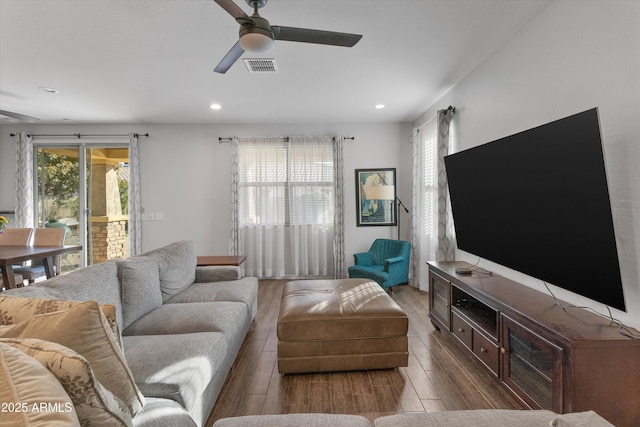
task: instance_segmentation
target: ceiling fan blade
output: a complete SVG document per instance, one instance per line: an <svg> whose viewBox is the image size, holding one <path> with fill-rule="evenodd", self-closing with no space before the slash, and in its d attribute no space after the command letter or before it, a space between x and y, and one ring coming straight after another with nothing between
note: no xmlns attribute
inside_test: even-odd
<svg viewBox="0 0 640 427"><path fill-rule="evenodd" d="M0 111L0 115L3 116L15 119L21 121L31 123L39 121L41 119L34 117L17 113L9 111L1 110Z"/></svg>
<svg viewBox="0 0 640 427"><path fill-rule="evenodd" d="M229 68L241 57L244 52L244 50L240 45L238 41L229 51L216 67L214 71L222 74L226 73Z"/></svg>
<svg viewBox="0 0 640 427"><path fill-rule="evenodd" d="M214 0L215 2L231 15L231 16L242 24L243 23L251 20L247 14L238 6L231 0Z"/></svg>
<svg viewBox="0 0 640 427"><path fill-rule="evenodd" d="M330 45L350 47L354 46L362 37L362 35L310 29L278 26L271 27L275 39L288 41L312 43Z"/></svg>

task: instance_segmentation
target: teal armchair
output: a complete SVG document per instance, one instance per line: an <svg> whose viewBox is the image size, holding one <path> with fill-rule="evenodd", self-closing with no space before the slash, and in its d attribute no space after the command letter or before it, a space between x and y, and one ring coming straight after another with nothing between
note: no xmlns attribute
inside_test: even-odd
<svg viewBox="0 0 640 427"><path fill-rule="evenodd" d="M368 252L358 253L354 254L354 259L355 265L348 267L348 273L350 278L367 278L375 281L383 288L387 290L396 285L407 283L409 271L411 245L408 241L385 239L376 239L372 245Z"/></svg>

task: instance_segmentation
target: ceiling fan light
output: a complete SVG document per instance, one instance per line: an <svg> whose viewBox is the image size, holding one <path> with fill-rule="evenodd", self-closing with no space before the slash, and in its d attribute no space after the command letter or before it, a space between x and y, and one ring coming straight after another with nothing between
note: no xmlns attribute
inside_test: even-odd
<svg viewBox="0 0 640 427"><path fill-rule="evenodd" d="M253 53L264 53L268 52L272 50L274 45L274 41L272 37L261 32L247 32L240 36L239 43L240 45L245 51Z"/></svg>

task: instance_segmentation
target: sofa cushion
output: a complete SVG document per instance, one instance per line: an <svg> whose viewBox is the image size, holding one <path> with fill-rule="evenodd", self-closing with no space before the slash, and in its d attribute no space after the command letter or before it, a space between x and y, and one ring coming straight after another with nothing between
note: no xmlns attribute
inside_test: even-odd
<svg viewBox="0 0 640 427"><path fill-rule="evenodd" d="M87 360L72 350L59 344L38 339L24 338L4 338L0 341L17 349L36 360L49 370L61 384L73 403L81 425L131 426L131 415L125 404L100 384L93 372Z"/></svg>
<svg viewBox="0 0 640 427"><path fill-rule="evenodd" d="M551 427L615 427L610 423L593 411L585 411L587 412L569 413L557 416L551 423Z"/></svg>
<svg viewBox="0 0 640 427"><path fill-rule="evenodd" d="M257 308L258 280L254 277L247 277L236 280L205 283L194 283L182 292L167 301L169 303L217 302L223 301L240 302L245 304L253 317Z"/></svg>
<svg viewBox="0 0 640 427"><path fill-rule="evenodd" d="M44 314L59 311L63 311L82 302L52 298L33 298L10 296L0 296L0 325L9 325L18 323L35 315ZM115 336L120 347L122 348L121 333L117 318L117 313L115 307L109 304L101 304L100 308L105 316Z"/></svg>
<svg viewBox="0 0 640 427"><path fill-rule="evenodd" d="M66 310L34 316L14 325L0 327L0 338L36 338L58 343L75 351L88 360L98 379L103 385L126 404L132 414L138 412L144 404L144 398L136 386L123 354L112 331L97 302L93 301L88 301L78 304Z"/></svg>
<svg viewBox="0 0 640 427"><path fill-rule="evenodd" d="M330 414L315 413L304 413L300 414L266 415L239 416L241 417L224 418L217 420L212 427L319 427L372 427L367 418L356 415Z"/></svg>
<svg viewBox="0 0 640 427"><path fill-rule="evenodd" d="M553 412L545 410L511 410L489 409L487 410L465 410L423 413L407 413L403 415L396 415L380 417L374 421L374 427L456 427L463 426L486 427L505 426L534 427L547 426L558 415Z"/></svg>
<svg viewBox="0 0 640 427"><path fill-rule="evenodd" d="M148 397L146 401L145 405L142 411L137 414L133 420L133 427L197 427L197 425L186 410L179 404L172 400L161 398Z"/></svg>
<svg viewBox="0 0 640 427"><path fill-rule="evenodd" d="M160 288L164 302L181 292L195 281L195 273L197 261L192 241L178 241L164 247L142 254L156 260L159 265Z"/></svg>
<svg viewBox="0 0 640 427"><path fill-rule="evenodd" d="M228 350L227 344L223 334L215 332L170 335L172 336L160 335L129 336L123 337L125 352L136 382L145 396L166 398L176 401L196 419L202 418L203 404L201 397L214 377L215 377Z"/></svg>
<svg viewBox="0 0 640 427"><path fill-rule="evenodd" d="M160 288L159 269L159 265L157 261L149 257L140 256L126 259L117 260L118 272L118 276L121 286L123 329L145 314L162 305L163 301Z"/></svg>
<svg viewBox="0 0 640 427"><path fill-rule="evenodd" d="M120 283L118 279L116 262L112 260L104 263L78 269L66 274L53 277L45 281L21 288L17 288L6 291L7 295L26 297L41 297L80 301L94 300L102 304L110 304L116 307L118 322L122 326L122 311L120 289Z"/></svg>
<svg viewBox="0 0 640 427"><path fill-rule="evenodd" d="M244 328L249 322L246 304L235 302L204 302L202 303L174 304L166 304L152 311L135 322L124 331L124 336L139 335L156 335L185 334L197 332L222 332L229 341L240 335L244 336Z"/></svg>
<svg viewBox="0 0 640 427"><path fill-rule="evenodd" d="M3 405L1 417L2 425L19 427L23 426L40 427L46 427L55 425L73 427L80 427L79 421L71 400L55 376L36 360L8 345L0 342L0 401ZM32 409L39 408L42 403L52 405L60 410L41 411Z"/></svg>

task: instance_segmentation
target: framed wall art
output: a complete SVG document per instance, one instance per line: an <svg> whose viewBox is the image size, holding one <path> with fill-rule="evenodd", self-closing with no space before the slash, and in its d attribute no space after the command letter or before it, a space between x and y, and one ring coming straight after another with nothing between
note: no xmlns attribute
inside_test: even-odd
<svg viewBox="0 0 640 427"><path fill-rule="evenodd" d="M379 168L377 169L355 169L356 193L356 202L357 226L393 226L397 225L397 215L395 202L396 196L396 168Z"/></svg>

